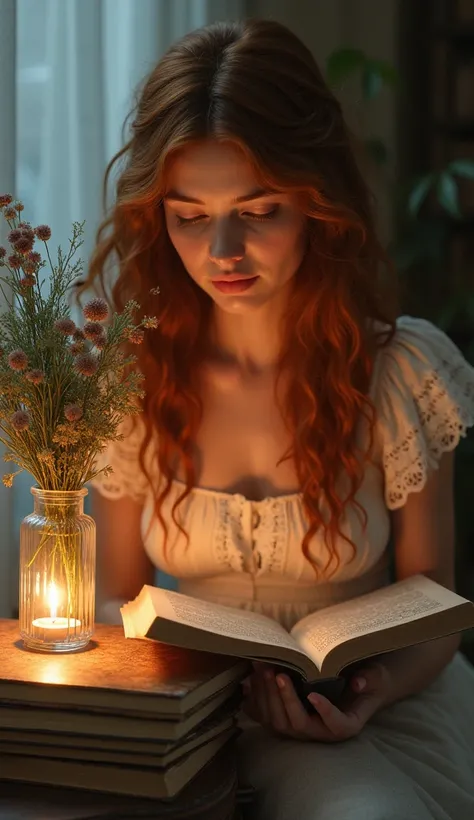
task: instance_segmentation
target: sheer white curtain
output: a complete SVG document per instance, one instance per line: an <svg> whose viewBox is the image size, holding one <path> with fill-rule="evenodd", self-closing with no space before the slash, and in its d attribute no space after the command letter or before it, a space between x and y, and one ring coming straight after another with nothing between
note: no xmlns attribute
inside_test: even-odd
<svg viewBox="0 0 474 820"><path fill-rule="evenodd" d="M16 135L15 57L16 51L15 20L15 0L3 0L0 16L0 134L0 193L13 192L15 183L15 166L13 161L15 149ZM10 590L15 578L13 571L14 561L12 557L12 490L8 490L0 482L0 617L10 615ZM2 217L0 224L0 245L5 246L6 234L6 224ZM9 471L9 467L3 460L3 448L0 444L0 476Z"/></svg>
<svg viewBox="0 0 474 820"><path fill-rule="evenodd" d="M86 220L84 242L78 255L87 263L101 216L101 186L106 164L121 145L123 121L129 109L135 87L172 41L188 31L218 19L233 19L245 16L244 0L66 0L0 0L0 111L0 191L10 191L25 203L25 218L34 223L48 223L53 231L51 246L54 255L58 245L67 250L72 222ZM0 616L9 616L16 606L17 552L20 520L32 509L30 475L18 476L13 491L0 486Z"/></svg>

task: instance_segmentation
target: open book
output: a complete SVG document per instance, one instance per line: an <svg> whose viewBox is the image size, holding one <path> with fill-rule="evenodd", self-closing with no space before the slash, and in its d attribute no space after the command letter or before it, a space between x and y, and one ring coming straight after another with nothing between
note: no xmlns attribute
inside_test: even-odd
<svg viewBox="0 0 474 820"><path fill-rule="evenodd" d="M474 604L423 575L416 575L369 593L312 613L296 623L289 633L277 622L261 614L199 600L179 593L145 585L135 600L121 607L125 636L129 638L148 638L182 647L187 647L208 652L260 660L287 668L297 673L308 683L330 681L338 678L344 667L372 656L456 633L474 627Z"/></svg>

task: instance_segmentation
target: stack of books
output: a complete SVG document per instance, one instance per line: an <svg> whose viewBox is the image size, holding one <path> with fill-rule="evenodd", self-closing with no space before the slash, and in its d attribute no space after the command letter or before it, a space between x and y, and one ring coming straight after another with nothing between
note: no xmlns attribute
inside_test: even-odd
<svg viewBox="0 0 474 820"><path fill-rule="evenodd" d="M205 769L212 766L237 736L236 714L240 705L240 682L248 673L248 662L177 647L155 641L126 639L122 627L99 625L89 646L81 652L57 655L28 651L22 645L17 621L0 620L0 779L158 799L172 799Z"/></svg>

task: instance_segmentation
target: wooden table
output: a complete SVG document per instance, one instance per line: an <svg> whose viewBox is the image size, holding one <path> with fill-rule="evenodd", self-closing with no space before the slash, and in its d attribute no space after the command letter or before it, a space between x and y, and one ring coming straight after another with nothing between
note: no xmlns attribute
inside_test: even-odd
<svg viewBox="0 0 474 820"><path fill-rule="evenodd" d="M153 801L66 789L39 786L24 783L0 782L0 820L141 820L201 820L236 820L240 815L237 811L236 799L237 779L232 745L228 751L220 754L217 760L210 764L172 801Z"/></svg>

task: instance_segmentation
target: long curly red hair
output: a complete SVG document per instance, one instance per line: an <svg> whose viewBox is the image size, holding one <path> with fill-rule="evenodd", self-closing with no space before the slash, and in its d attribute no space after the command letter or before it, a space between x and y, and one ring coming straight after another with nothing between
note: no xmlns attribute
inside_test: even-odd
<svg viewBox="0 0 474 820"><path fill-rule="evenodd" d="M340 105L327 86L309 50L288 28L272 20L247 19L241 22L217 23L187 34L168 50L138 90L129 140L107 166L104 182L104 213L111 170L119 160L125 161L117 180L115 202L98 230L85 288L100 282L104 293L108 293L106 278L112 273L114 282L109 298L117 311L130 299L136 299L146 315L158 315L159 328L148 333L138 353L138 364L145 377L142 407L147 434L140 453L140 462L146 473L144 455L154 429L158 434L158 467L164 483L155 500L157 517L168 534L161 510L179 464L186 478L186 487L172 510L176 522L176 508L197 483L193 452L203 410L196 375L205 352L212 302L189 276L167 234L162 201L170 157L185 146L208 138L231 141L244 152L262 183L279 190L296 193L307 217L308 249L295 278L284 321L279 372L291 375L282 412L291 435L292 448L284 457L293 459L309 525L301 548L309 561L309 541L322 526L326 537L329 565L334 555L339 562L336 545L346 505L354 500L372 449L374 409L368 394L376 350L394 335L396 313L387 300L392 267L376 235L370 194L355 161L354 143L342 116ZM363 417L369 431L367 448L359 452L355 434ZM341 497L340 474L347 476L347 492ZM321 513L321 499L325 498L327 513ZM160 296L149 295L159 285Z"/></svg>

